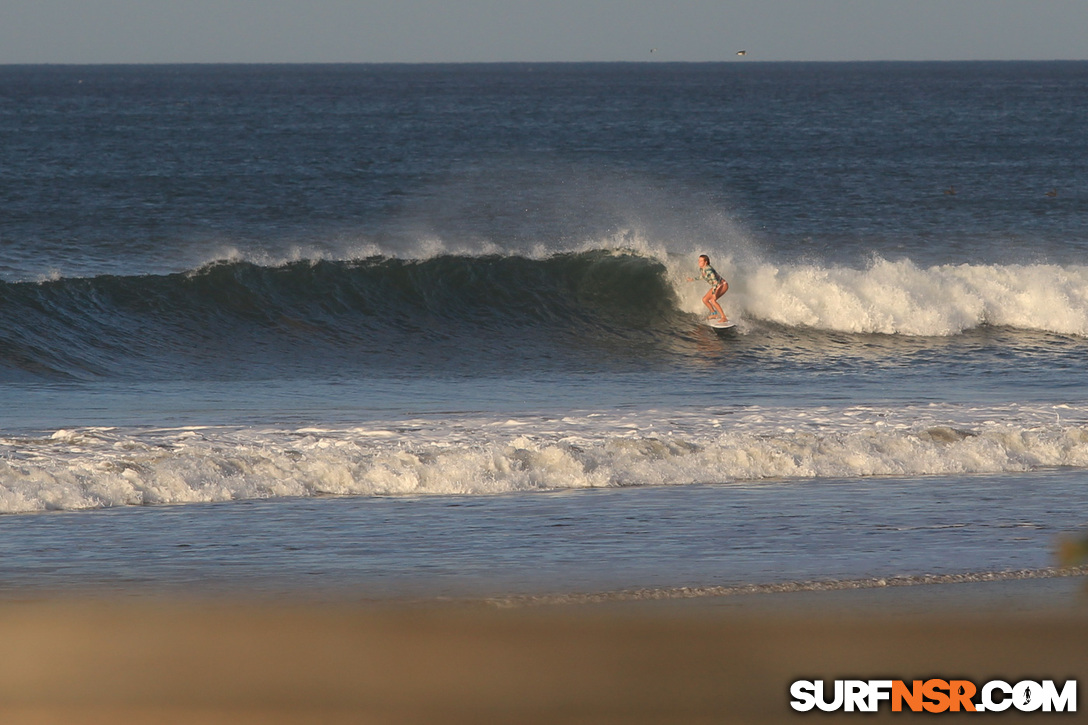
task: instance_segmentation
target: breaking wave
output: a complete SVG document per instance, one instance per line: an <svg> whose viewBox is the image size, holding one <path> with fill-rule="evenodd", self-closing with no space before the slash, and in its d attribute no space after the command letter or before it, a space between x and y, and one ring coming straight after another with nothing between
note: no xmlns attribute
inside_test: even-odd
<svg viewBox="0 0 1088 725"><path fill-rule="evenodd" d="M788 409L749 407L694 413L680 410L627 413L574 413L559 417L525 416L513 419L458 417L386 421L365 426L286 429L199 427L160 429L83 428L58 430L48 435L0 438L0 513L327 495L376 496L472 495L578 488L764 482L820 478L907 477L1018 472L1057 467L1088 468L1088 406L1067 404L989 408L936 405L896 408L862 406L844 408Z"/></svg>
<svg viewBox="0 0 1088 725"><path fill-rule="evenodd" d="M136 377L146 378L229 374L234 371L280 365L303 371L324 365L360 369L400 364L422 344L441 347L444 363L472 365L485 354L490 360L511 353L521 358L586 354L613 340L618 350L675 351L703 309L699 299L706 285L686 281L694 272L693 257L618 249L598 249L537 258L513 255L439 256L418 260L373 257L359 260L301 260L267 267L248 261L219 262L178 274L49 279L38 282L0 282L0 379ZM1028 265L943 265L923 269L909 261L876 260L865 269L801 264L785 266L720 256L714 262L732 285L722 304L745 332L766 324L821 331L948 337L987 325L1088 337L1088 266Z"/></svg>
<svg viewBox="0 0 1088 725"><path fill-rule="evenodd" d="M855 333L882 333L927 336L946 336L989 325L1088 337L1088 266L1030 265L944 265L922 268L907 260L892 262L880 259L865 269L808 265L787 266L761 265L749 270L737 287L743 290L744 315L781 324Z"/></svg>

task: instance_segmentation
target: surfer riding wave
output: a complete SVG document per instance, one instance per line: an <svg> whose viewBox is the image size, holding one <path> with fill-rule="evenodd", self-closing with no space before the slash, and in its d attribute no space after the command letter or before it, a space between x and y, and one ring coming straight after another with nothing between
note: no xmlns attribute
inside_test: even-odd
<svg viewBox="0 0 1088 725"><path fill-rule="evenodd" d="M709 283L711 288L701 300L713 314L707 319L711 321L728 322L723 309L717 301L728 290L729 284L711 266L709 257L705 254L699 256L698 263L701 270L701 278ZM695 281L695 278L688 277L689 282Z"/></svg>

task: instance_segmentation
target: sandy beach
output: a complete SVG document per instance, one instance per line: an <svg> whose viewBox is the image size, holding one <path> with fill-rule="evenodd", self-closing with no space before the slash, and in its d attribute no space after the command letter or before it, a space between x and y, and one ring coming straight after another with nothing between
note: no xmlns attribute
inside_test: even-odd
<svg viewBox="0 0 1088 725"><path fill-rule="evenodd" d="M10 725L60 723L485 723L786 722L802 716L789 709L789 684L796 679L960 677L974 681L1088 677L1088 599L1082 577L1052 579L589 604L500 607L487 603L426 603L276 602L217 599L62 597L0 603L0 721Z"/></svg>

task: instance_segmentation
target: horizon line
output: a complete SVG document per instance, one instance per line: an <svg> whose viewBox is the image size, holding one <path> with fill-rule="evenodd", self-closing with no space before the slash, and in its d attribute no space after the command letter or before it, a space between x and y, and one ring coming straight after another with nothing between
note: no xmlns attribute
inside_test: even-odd
<svg viewBox="0 0 1088 725"><path fill-rule="evenodd" d="M434 61L234 61L230 60L214 61L26 61L0 62L0 67L25 67L150 66L345 66L358 65L378 66L499 65L702 65L781 64L952 64L979 63L1079 63L1088 62L1088 58L1014 59L908 59L804 60L789 59L765 60L577 60Z"/></svg>

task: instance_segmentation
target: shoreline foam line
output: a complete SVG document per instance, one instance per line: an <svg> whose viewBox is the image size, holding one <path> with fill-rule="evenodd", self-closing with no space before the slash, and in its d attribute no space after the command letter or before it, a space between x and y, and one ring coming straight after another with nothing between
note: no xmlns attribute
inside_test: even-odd
<svg viewBox="0 0 1088 725"><path fill-rule="evenodd" d="M845 591L952 584L961 584L1083 577L1088 576L1088 566L1073 567L1054 567L945 574L925 574L838 580L819 580L715 586L637 588L588 593L521 595L491 597L484 600L486 604L501 608L508 608L543 605L620 603L625 602L688 599L783 593Z"/></svg>

